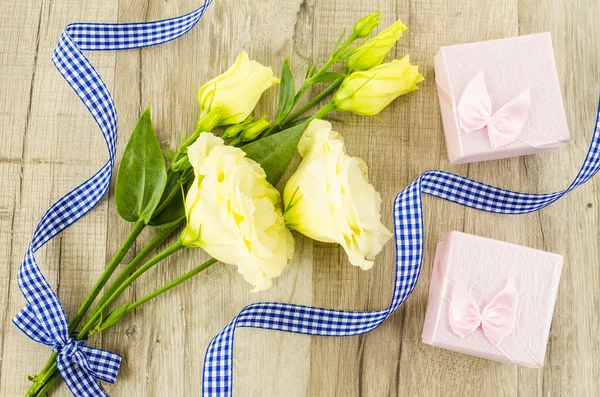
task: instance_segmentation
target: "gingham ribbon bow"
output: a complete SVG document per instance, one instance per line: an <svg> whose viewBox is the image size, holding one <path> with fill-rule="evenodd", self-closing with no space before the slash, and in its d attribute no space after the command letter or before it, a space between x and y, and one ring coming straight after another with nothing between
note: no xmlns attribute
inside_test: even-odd
<svg viewBox="0 0 600 397"><path fill-rule="evenodd" d="M57 354L56 361L59 372L74 395L91 396L102 396L106 395L95 379L99 379L106 382L115 383L121 359L120 355L101 349L85 346L85 340L77 341L69 336L68 327L64 313L56 318L57 322L53 326L43 325L32 306L28 304L19 312L13 321L25 334L35 341L51 347ZM53 304L61 304L57 301L47 300Z"/></svg>
<svg viewBox="0 0 600 397"><path fill-rule="evenodd" d="M57 68L82 100L97 122L104 136L109 152L109 160L96 174L55 203L42 218L19 271L19 285L29 305L14 320L18 327L34 340L44 343L39 335L50 336L54 347L71 360L64 360L69 371L60 371L75 396L103 396L101 389L94 389L90 382L97 385L91 376L82 376L79 370L86 365L78 352L85 356L90 368L96 375L107 371L105 357L97 356L102 351L71 342L68 335L66 317L60 304L37 265L33 253L52 238L90 210L106 192L110 181L117 137L116 114L114 103L104 83L81 50L115 50L136 48L159 44L175 39L190 30L202 15L211 0L206 0L202 7L184 16L166 20L139 24L74 24L67 27L54 53L53 60ZM427 194L473 208L500 214L521 214L536 211L549 205L588 180L600 170L600 123L597 119L592 142L581 169L567 190L548 194L521 193L504 190L439 170L425 172L398 195L394 205L394 226L397 255L394 289L390 306L386 309L370 312L344 311L272 302L255 303L246 307L210 342L205 356L202 388L204 396L230 396L232 392L233 343L235 329L241 327L258 328L322 336L353 336L368 332L377 327L399 307L413 291L421 269L424 238L422 200L422 193Z"/></svg>

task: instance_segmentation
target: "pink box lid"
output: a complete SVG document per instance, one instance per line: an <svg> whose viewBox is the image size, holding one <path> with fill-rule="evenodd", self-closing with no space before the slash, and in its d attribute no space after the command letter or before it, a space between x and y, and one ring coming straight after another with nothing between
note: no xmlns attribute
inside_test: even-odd
<svg viewBox="0 0 600 397"><path fill-rule="evenodd" d="M560 255L455 231L447 233L442 241L438 244L422 338L424 343L459 352L504 362L510 362L532 367L542 367L564 258ZM454 332L450 320L450 306L442 291L454 284L464 289L475 299L480 310L509 283L515 286L518 301L515 324L509 337L529 358L515 357L508 358L498 349L492 345L482 332L476 331L463 338Z"/></svg>
<svg viewBox="0 0 600 397"><path fill-rule="evenodd" d="M570 139L554 57L550 34L546 32L516 37L442 47L434 59L436 76L448 149L451 162L458 163L487 160L535 153L567 144ZM469 134L461 133L455 110L444 102L445 92L455 99L456 104L467 85L482 70L486 86L490 96L494 112L529 88L531 96L531 110L525 126L542 134L543 144L539 148L517 141L491 152L486 130L475 131Z"/></svg>

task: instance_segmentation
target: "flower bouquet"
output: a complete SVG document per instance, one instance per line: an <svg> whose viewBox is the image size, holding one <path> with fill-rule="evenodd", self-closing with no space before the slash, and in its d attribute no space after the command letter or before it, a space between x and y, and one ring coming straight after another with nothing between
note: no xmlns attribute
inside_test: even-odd
<svg viewBox="0 0 600 397"><path fill-rule="evenodd" d="M326 63L320 67L309 61L303 82L297 90L288 60L284 61L280 78L275 77L271 69L251 60L244 51L227 71L203 85L198 91L199 116L193 134L184 137L176 150L162 149L158 142L148 108L141 116L125 149L116 180L115 199L119 215L133 226L130 232L70 322L69 331L76 342L116 325L129 312L180 284L218 262L235 266L255 292L268 289L289 263L294 251L293 230L318 241L341 244L352 264L366 270L392 235L380 221L381 196L368 181L367 165L361 159L348 154L341 136L326 119L331 112L339 111L374 117L397 97L417 89L423 78L407 57L383 63L389 51L407 28L399 20L374 37L369 37L381 20L381 13L375 12L360 19L349 34L342 32ZM136 301L114 306L120 295L147 271L175 252L188 248L203 248L212 258L196 268ZM53 387L66 360L86 365L60 346L37 375L29 377L33 383L26 396L43 396ZM278 83L280 87L278 110L272 119L251 115L263 92ZM120 264L142 230L148 226L157 229L155 236L131 261L117 272ZM284 186L282 199L275 187L289 166L297 149L303 160ZM174 241L159 253L153 253L160 244L174 236ZM313 98L305 99L313 85L319 89ZM367 38L360 46L356 41Z"/></svg>

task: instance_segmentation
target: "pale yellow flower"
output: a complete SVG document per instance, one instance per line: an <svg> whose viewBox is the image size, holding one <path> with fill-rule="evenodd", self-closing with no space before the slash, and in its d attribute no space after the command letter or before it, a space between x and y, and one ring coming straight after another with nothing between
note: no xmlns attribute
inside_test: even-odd
<svg viewBox="0 0 600 397"><path fill-rule="evenodd" d="M333 104L337 110L350 111L358 115L375 116L397 97L418 89L417 83L423 81L423 77L418 71L418 67L410 64L409 57L405 56L402 60L394 60L365 71L355 72L346 77L332 99Z"/></svg>
<svg viewBox="0 0 600 397"><path fill-rule="evenodd" d="M247 282L255 286L253 292L268 289L272 284L272 279L279 276L291 259L293 252L293 239L290 232L286 229L280 206L280 196L276 189L268 183L263 169L255 162L247 158L241 149L224 145L223 140L210 133L202 133L196 142L188 148L189 159L194 169L195 179L187 194L185 203L187 220L187 225L181 236L182 243L188 247L200 247L219 261L236 266Z"/></svg>
<svg viewBox="0 0 600 397"><path fill-rule="evenodd" d="M361 71L370 69L381 64L390 50L406 30L406 26L398 19L396 22L376 36L366 41L360 46L356 50L351 56L347 63L348 69L352 71Z"/></svg>
<svg viewBox="0 0 600 397"><path fill-rule="evenodd" d="M392 235L381 222L381 196L368 181L367 166L360 158L350 156L346 153L342 137L331 129L331 124L321 120L313 120L301 139L298 148L303 160L286 185L284 191L284 216L287 226L317 241L341 244L348 256L350 263L365 270L372 267L374 257L382 248Z"/></svg>
<svg viewBox="0 0 600 397"><path fill-rule="evenodd" d="M246 52L241 52L236 61L227 71L206 83L198 90L198 100L200 108L200 118L206 115L212 110L219 109L220 122L215 126L240 123L246 119L253 110L264 91L279 83L279 79L275 77L270 67L266 67L255 61L250 60Z"/></svg>

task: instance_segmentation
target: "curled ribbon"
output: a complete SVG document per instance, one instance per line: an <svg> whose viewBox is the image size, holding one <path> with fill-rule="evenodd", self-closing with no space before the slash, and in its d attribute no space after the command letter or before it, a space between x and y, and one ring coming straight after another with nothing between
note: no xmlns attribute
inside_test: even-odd
<svg viewBox="0 0 600 397"><path fill-rule="evenodd" d="M460 99L457 107L460 123L465 132L468 133L485 128L487 129L491 149L494 150L510 144L516 140L522 132L529 115L531 105L530 92L529 88L507 103L496 112L492 112L491 99L485 85L483 70L480 71L467 85Z"/></svg>

